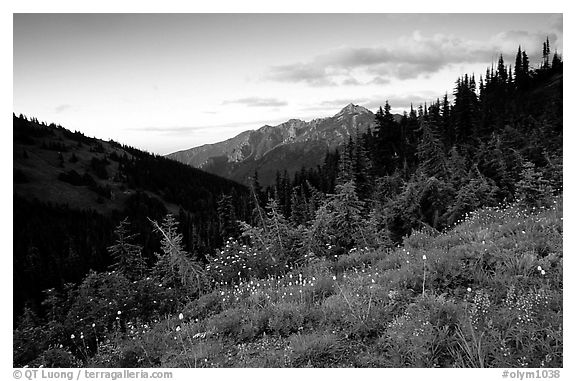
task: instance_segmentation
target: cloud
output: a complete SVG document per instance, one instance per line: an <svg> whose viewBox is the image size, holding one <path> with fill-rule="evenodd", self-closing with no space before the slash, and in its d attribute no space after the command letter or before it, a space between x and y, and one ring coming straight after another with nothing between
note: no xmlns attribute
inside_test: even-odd
<svg viewBox="0 0 576 381"><path fill-rule="evenodd" d="M315 113L302 118L305 120L317 118L321 115L330 116L347 105L351 103L359 105L363 105L363 103L368 102L370 98L339 98L335 99L330 99L319 102L311 105L309 104L302 106L301 109L304 112L309 112L311 111Z"/></svg>
<svg viewBox="0 0 576 381"><path fill-rule="evenodd" d="M355 78L351 76L347 78L346 78L340 83L341 85L350 86L354 86L363 85L363 83L359 81Z"/></svg>
<svg viewBox="0 0 576 381"><path fill-rule="evenodd" d="M391 82L390 79L379 76L376 76L370 80L368 84L381 85L386 85L390 83Z"/></svg>
<svg viewBox="0 0 576 381"><path fill-rule="evenodd" d="M558 34L554 33L536 32L535 33L523 31L515 30L495 34L490 40L490 44L493 46L498 47L498 56L501 51L505 60L511 62L514 60L519 44L523 50L525 50L530 58L530 61L534 64L541 59L542 51L542 43L548 38L551 45L551 50L554 51L559 41Z"/></svg>
<svg viewBox="0 0 576 381"><path fill-rule="evenodd" d="M377 110L381 106L383 106L387 100L392 109L409 109L412 104L415 109L421 104L435 102L438 98L442 101L443 96L430 92L423 93L410 95L398 95L386 96L380 95L371 97L372 100L360 105L372 110Z"/></svg>
<svg viewBox="0 0 576 381"><path fill-rule="evenodd" d="M319 106L332 106L343 107L351 103L356 104L360 104L364 102L368 101L368 98L339 98L341 99L336 99L323 101L319 103Z"/></svg>
<svg viewBox="0 0 576 381"><path fill-rule="evenodd" d="M69 104L62 104L60 105L59 105L54 108L54 112L57 113L61 113L73 107Z"/></svg>
<svg viewBox="0 0 576 381"><path fill-rule="evenodd" d="M158 133L164 135L183 135L190 134L188 135L203 134L214 130L225 129L241 128L254 129L259 128L268 123L275 122L268 120L256 120L258 121L237 122L209 125L187 126L147 126L126 128L127 130L132 131L148 133ZM282 121L277 122L281 123Z"/></svg>
<svg viewBox="0 0 576 381"><path fill-rule="evenodd" d="M561 34L563 31L563 15L561 14L554 14L550 16L549 23L550 27L557 32Z"/></svg>
<svg viewBox="0 0 576 381"><path fill-rule="evenodd" d="M438 34L424 36L416 30L412 35L401 37L393 43L385 46L365 47L344 47L325 52L314 57L309 61L271 67L266 79L284 82L305 83L312 86L325 86L371 84L385 84L394 79L404 80L431 75L447 67L457 64L484 63L488 64L496 61L501 51L508 62L513 60L519 44L526 50L529 56L538 57L540 48L547 35L542 32L512 31L502 32L482 41L466 40L454 35ZM559 40L556 32L548 35L552 47ZM370 78L362 83L355 78Z"/></svg>
<svg viewBox="0 0 576 381"><path fill-rule="evenodd" d="M248 97L243 98L231 100L227 100L222 102L223 105L235 104L239 104L244 105L248 107L277 107L286 106L288 103L284 101L273 98Z"/></svg>
<svg viewBox="0 0 576 381"><path fill-rule="evenodd" d="M312 86L333 86L337 84L329 78L328 68L318 66L314 63L295 63L297 64L281 65L271 67L270 72L265 78L281 82L293 82L295 83L302 82Z"/></svg>

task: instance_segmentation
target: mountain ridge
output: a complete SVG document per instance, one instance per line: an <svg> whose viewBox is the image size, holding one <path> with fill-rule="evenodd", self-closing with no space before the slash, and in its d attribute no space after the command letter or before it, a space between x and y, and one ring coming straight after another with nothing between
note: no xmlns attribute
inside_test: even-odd
<svg viewBox="0 0 576 381"><path fill-rule="evenodd" d="M166 157L218 175L246 184L249 176L258 171L262 185L271 184L277 171L287 170L292 173L302 167L314 167L321 162L326 151L336 149L350 137L358 133L363 133L375 127L375 114L366 108L350 102L333 116L329 117L313 119L308 122L294 118L275 126L265 125L255 130L245 131L229 139L216 143L204 145L168 154ZM277 167L276 164L284 162L284 167Z"/></svg>

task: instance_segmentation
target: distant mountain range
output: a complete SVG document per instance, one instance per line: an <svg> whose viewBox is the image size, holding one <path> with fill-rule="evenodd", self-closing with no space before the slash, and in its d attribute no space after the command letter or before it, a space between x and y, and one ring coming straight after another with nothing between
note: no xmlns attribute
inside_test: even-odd
<svg viewBox="0 0 576 381"><path fill-rule="evenodd" d="M220 176L226 177L246 184L257 170L260 183L265 186L273 183L277 171L287 170L290 175L304 167L314 167L322 162L327 151L337 148L357 133L364 133L369 128L374 129L376 115L366 108L350 103L334 116L312 120L308 122L297 119L291 119L277 126L266 125L256 130L245 131L230 139L214 144L208 144L168 154L167 157Z"/></svg>

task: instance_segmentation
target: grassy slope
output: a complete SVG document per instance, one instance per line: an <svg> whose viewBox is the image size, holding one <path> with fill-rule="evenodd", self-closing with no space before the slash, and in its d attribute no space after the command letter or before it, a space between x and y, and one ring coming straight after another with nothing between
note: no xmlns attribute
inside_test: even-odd
<svg viewBox="0 0 576 381"><path fill-rule="evenodd" d="M48 203L67 205L73 209L92 209L104 214L124 209L127 199L138 191L145 192L148 196L161 200L169 212L176 214L181 207L187 208L184 202L177 202L177 198L189 200L193 198L200 203L216 198L222 193L229 193L234 189L239 195L248 191L239 184L171 160L136 149L123 146L115 142L75 135L63 128L54 128L14 118L14 136L13 147L14 193L26 199L37 199ZM92 177L98 187L109 189L111 195L107 197L100 194L93 187L86 185L74 185L60 179L59 176L75 170L80 176L87 175ZM127 174L120 170L120 165L118 159L113 159L111 155L124 156L144 164L139 167L148 166L150 173L145 174L132 170ZM108 159L105 168L107 176L100 178L90 162L94 159L101 160ZM138 187L129 185L128 177L144 184ZM193 194L187 196L177 195L184 188L187 193L193 188ZM207 206L191 207L190 213ZM167 174L162 171L169 171L170 181L163 181ZM146 176L148 179L137 178Z"/></svg>
<svg viewBox="0 0 576 381"><path fill-rule="evenodd" d="M283 278L256 280L232 287L223 286L181 308L182 316L170 316L151 327L127 321L128 335L103 346L89 366L110 366L130 355L136 366L193 367L307 367L353 366L358 367L462 367L562 367L562 199L557 197L549 209L527 211L515 206L504 208L485 208L468 216L465 220L443 234L415 232L397 249L385 251L358 250L331 261L318 261L293 271Z"/></svg>
<svg viewBox="0 0 576 381"><path fill-rule="evenodd" d="M114 210L122 210L127 198L134 193L134 189L127 189L124 182L115 179L119 171L119 163L109 159L110 164L106 167L109 178L105 180L98 178L91 168L90 163L93 158L101 159L110 154L133 156L124 150L108 142L93 138L87 138L92 143L79 145L77 141L67 137L62 130L43 128L52 131L53 135L38 137L24 143L15 138L13 148L13 163L14 171L20 171L25 177L25 181L14 183L14 193L27 199L36 199L56 204L65 204L74 209L93 209L105 214L109 213ZM81 175L87 174L91 175L99 186L109 186L113 195L110 199L101 197L87 185L76 186L60 180L57 176L72 170L76 171ZM59 151L42 148L43 144L57 143L66 147L66 151L61 153L64 160L64 166L60 166ZM167 209L174 213L178 213L178 207L174 204L165 202ZM97 144L101 145L102 152L93 150ZM79 159L75 163L70 160L73 154ZM160 195L147 192L151 196L162 199Z"/></svg>

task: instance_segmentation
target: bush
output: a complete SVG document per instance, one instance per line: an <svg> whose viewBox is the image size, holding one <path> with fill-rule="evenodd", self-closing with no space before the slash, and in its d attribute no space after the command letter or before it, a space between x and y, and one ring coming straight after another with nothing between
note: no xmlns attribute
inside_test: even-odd
<svg viewBox="0 0 576 381"><path fill-rule="evenodd" d="M334 273L338 274L351 269L359 269L364 267L369 264L375 263L379 259L383 257L381 253L377 251L364 248L352 248L348 253L337 258L336 262L332 264L331 268Z"/></svg>
<svg viewBox="0 0 576 381"><path fill-rule="evenodd" d="M535 165L530 162L523 163L523 169L521 173L521 178L516 187L516 197L521 204L530 207L539 207L543 205L548 205L550 200L549 198L553 191L552 187L550 185L548 180L544 178L543 174L535 169Z"/></svg>
<svg viewBox="0 0 576 381"><path fill-rule="evenodd" d="M389 359L391 366L396 367L435 367L440 365L447 366L450 359L449 337L453 334L456 315L456 309L452 302L442 297L428 296L421 296L413 303L409 305L405 312L394 319L388 326L385 333L378 341L378 345L384 355Z"/></svg>
<svg viewBox="0 0 576 381"><path fill-rule="evenodd" d="M61 348L51 348L46 350L35 360L29 365L36 368L44 367L47 368L75 368L82 367L83 365L82 361L76 357L68 350Z"/></svg>
<svg viewBox="0 0 576 381"><path fill-rule="evenodd" d="M316 302L321 301L334 294L335 292L335 283L331 275L319 275L314 282L311 288L307 288L305 291L306 300L310 300Z"/></svg>
<svg viewBox="0 0 576 381"><path fill-rule="evenodd" d="M285 269L280 262L274 262L270 254L270 250L266 248L256 248L241 243L236 240L229 239L223 248L217 251L215 257L210 259L206 269L210 277L216 285L230 285L238 283L242 280L254 278L264 278L269 275L279 274L285 271Z"/></svg>
<svg viewBox="0 0 576 381"><path fill-rule="evenodd" d="M291 365L295 367L303 367L307 366L316 367L327 367L340 365L340 361L345 353L345 348L343 344L336 335L328 333L313 333L301 335L293 335L290 339L291 354L290 359Z"/></svg>
<svg viewBox="0 0 576 381"><path fill-rule="evenodd" d="M202 295L197 299L190 302L185 306L183 313L184 315L193 319L204 319L214 314L220 313L222 310L222 305L221 298L217 290L208 294Z"/></svg>
<svg viewBox="0 0 576 381"><path fill-rule="evenodd" d="M245 311L241 309L237 308L232 308L224 311L208 319L206 325L208 329L214 328L215 332L221 335L233 338L237 338L241 332L243 315L245 315Z"/></svg>
<svg viewBox="0 0 576 381"><path fill-rule="evenodd" d="M284 367L288 365L289 359L286 349L287 345L286 340L282 338L265 336L253 342L248 342L237 345L238 351L235 357L234 367L255 368L271 367L276 368Z"/></svg>
<svg viewBox="0 0 576 381"><path fill-rule="evenodd" d="M304 318L297 305L290 303L279 303L273 307L273 313L269 323L271 331L278 335L286 337L293 333L297 332L303 328Z"/></svg>
<svg viewBox="0 0 576 381"><path fill-rule="evenodd" d="M274 315L274 311L271 308L267 307L265 308L258 308L250 310L243 320L238 339L242 342L250 341L268 331L270 331L269 324Z"/></svg>

